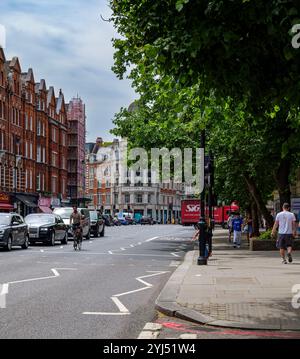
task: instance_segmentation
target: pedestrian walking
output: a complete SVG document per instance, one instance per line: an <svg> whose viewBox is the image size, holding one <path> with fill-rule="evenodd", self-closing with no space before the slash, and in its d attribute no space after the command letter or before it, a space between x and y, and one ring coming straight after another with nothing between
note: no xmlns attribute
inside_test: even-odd
<svg viewBox="0 0 300 359"><path fill-rule="evenodd" d="M234 218L234 216L232 212L231 212L229 217L228 218L227 222L228 230L228 242L231 243L231 240L233 231L232 222Z"/></svg>
<svg viewBox="0 0 300 359"><path fill-rule="evenodd" d="M290 212L290 207L288 203L284 203L282 211L277 214L274 225L272 231L272 236L275 237L278 228L278 235L276 244L278 249L280 250L280 255L282 259L282 264L287 264L286 255L287 250L287 256L289 264L293 261L292 256L293 242L293 238L295 238L297 229L296 226L296 218L294 214Z"/></svg>
<svg viewBox="0 0 300 359"><path fill-rule="evenodd" d="M246 233L247 237L247 241L249 244L250 240L251 236L252 236L253 228L253 221L250 214L247 214L245 221L244 228L244 233Z"/></svg>
<svg viewBox="0 0 300 359"><path fill-rule="evenodd" d="M234 248L238 247L239 249L241 245L242 235L243 223L243 219L237 211L232 221L233 235L233 242Z"/></svg>

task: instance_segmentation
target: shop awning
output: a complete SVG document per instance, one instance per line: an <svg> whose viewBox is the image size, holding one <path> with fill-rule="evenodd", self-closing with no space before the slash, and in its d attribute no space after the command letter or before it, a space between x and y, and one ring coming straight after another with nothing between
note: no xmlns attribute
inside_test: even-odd
<svg viewBox="0 0 300 359"><path fill-rule="evenodd" d="M39 206L39 208L43 213L52 214L53 213L51 209L49 207L43 206Z"/></svg>
<svg viewBox="0 0 300 359"><path fill-rule="evenodd" d="M0 203L0 210L12 210L14 209L13 205L6 203Z"/></svg>
<svg viewBox="0 0 300 359"><path fill-rule="evenodd" d="M27 207L35 208L38 207L36 198L32 196L28 196L22 195L17 194L16 197L19 201L23 202Z"/></svg>

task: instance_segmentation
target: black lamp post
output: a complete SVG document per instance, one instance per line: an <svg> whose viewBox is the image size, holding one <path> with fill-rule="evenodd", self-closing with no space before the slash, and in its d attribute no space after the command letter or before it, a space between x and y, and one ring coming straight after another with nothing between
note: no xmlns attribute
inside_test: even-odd
<svg viewBox="0 0 300 359"><path fill-rule="evenodd" d="M201 193L200 206L200 219L198 224L199 230L199 253L198 262L197 260L198 265L207 265L207 259L205 255L206 241L206 233L207 227L206 229L205 212L205 187L204 187ZM205 130L202 130L201 133L200 144L203 149L203 153L205 154ZM203 170L203 174L204 176L204 172Z"/></svg>

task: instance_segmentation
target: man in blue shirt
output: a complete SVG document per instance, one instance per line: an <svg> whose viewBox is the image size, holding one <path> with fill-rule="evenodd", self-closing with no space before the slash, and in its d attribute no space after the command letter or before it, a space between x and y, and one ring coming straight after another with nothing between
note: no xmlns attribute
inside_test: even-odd
<svg viewBox="0 0 300 359"><path fill-rule="evenodd" d="M234 242L234 248L238 247L239 249L241 245L242 234L243 220L239 213L236 213L232 221L232 224L234 236L233 244Z"/></svg>

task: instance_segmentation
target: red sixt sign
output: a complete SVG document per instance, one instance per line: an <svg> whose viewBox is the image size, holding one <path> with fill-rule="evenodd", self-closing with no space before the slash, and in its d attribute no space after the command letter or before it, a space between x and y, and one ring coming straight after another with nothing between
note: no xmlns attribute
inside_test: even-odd
<svg viewBox="0 0 300 359"><path fill-rule="evenodd" d="M190 200L182 200L181 205L181 214L182 224L190 224L199 222L200 216L200 200L188 199Z"/></svg>

